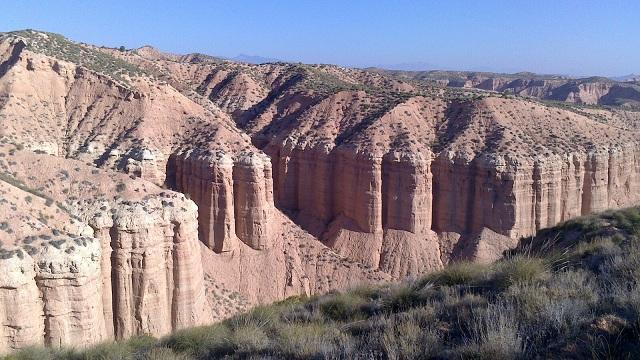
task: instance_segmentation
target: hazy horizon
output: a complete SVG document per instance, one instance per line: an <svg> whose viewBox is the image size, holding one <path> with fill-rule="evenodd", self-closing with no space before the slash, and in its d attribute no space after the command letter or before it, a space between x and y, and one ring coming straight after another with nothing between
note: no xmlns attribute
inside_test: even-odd
<svg viewBox="0 0 640 360"><path fill-rule="evenodd" d="M1 32L29 28L62 34L74 40L99 45L134 48L149 44L166 52L183 53L197 52L234 59L239 55L308 63L327 63L352 67L380 67L405 70L457 70L513 73L522 71L577 76L621 76L639 72L640 49L633 45L637 36L635 15L640 13L640 3L629 1L615 1L605 2L568 0L560 3L552 1L525 2L496 0L480 2L453 1L442 3L404 0L375 2L357 1L342 3L334 0L321 2L282 1L271 4L257 1L217 2L184 1L179 4L163 1L85 3L68 0L48 4L30 0L4 4Z"/></svg>

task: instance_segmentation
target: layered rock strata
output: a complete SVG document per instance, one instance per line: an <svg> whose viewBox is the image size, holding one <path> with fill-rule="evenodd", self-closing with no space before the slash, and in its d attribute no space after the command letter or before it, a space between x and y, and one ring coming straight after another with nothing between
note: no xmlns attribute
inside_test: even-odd
<svg viewBox="0 0 640 360"><path fill-rule="evenodd" d="M325 147L302 149L286 145L282 148L268 146L264 151L271 156L274 169L274 175L276 203L292 212L296 222L331 246L339 250L342 254L356 259L374 268L386 268L406 265L389 264L389 262L413 260L396 258L396 252L406 250L396 241L422 242L418 245L421 249L420 260L428 264L427 268L437 268L441 265L437 241L431 225L433 190L430 155L398 153L390 153L380 156L369 153L359 153L339 148L330 151Z"/></svg>
<svg viewBox="0 0 640 360"><path fill-rule="evenodd" d="M280 148L271 145L264 148L273 160L276 203L292 212L297 222L331 246L373 267L398 266L385 264L385 246L407 236L419 238L433 260L428 268L442 266L437 259L443 259L445 238L452 232L458 234L456 241L474 241L485 229L512 239L532 235L538 230L578 216L607 209L628 206L640 202L640 147L633 144L605 150L537 158L530 161L508 157L477 157L470 160L443 153L432 159L430 155L388 153L382 156L352 152L339 148L329 151L318 149L302 149L286 144ZM461 243L451 248L462 259L470 245ZM406 261L398 258L396 262Z"/></svg>
<svg viewBox="0 0 640 360"><path fill-rule="evenodd" d="M212 319L205 308L204 277L197 232L196 205L181 194L161 190L142 180L123 182L126 176L99 172L76 162L21 152L0 164L9 174L1 181L3 216L0 234L0 268L4 274L0 280L0 352L35 344L84 346L108 339L121 339L139 334L164 335L175 330L204 323ZM35 169L43 177L33 177ZM83 194L81 199L73 200L75 195Z"/></svg>
<svg viewBox="0 0 640 360"><path fill-rule="evenodd" d="M256 152L242 153L235 157L221 151L214 152L190 150L175 154L169 159L168 176L170 184L178 190L187 194L198 204L199 214L200 234L204 243L211 249L218 253L227 252L237 249L239 240L257 251L271 247L270 219L273 208L273 190L270 159L263 154Z"/></svg>

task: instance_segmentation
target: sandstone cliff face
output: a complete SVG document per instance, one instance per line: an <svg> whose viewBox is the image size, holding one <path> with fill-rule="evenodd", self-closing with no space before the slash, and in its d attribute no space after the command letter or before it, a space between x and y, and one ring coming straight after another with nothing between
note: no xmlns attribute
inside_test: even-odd
<svg viewBox="0 0 640 360"><path fill-rule="evenodd" d="M3 270L2 289L2 301L0 305L0 315L4 323L0 328L0 352L36 343L55 346L68 345L80 346L108 339L100 296L101 292L101 282L99 268L99 243L93 238L74 238L70 245L58 244L44 247L37 255L30 255L18 249L10 258L0 260L0 266Z"/></svg>
<svg viewBox="0 0 640 360"><path fill-rule="evenodd" d="M42 189L32 195L2 182L4 211L12 216L3 221L2 243L12 247L3 251L0 245L0 267L4 269L0 293L0 352L33 344L82 346L113 338L121 339L138 334L163 335L175 330L208 322L211 318L205 308L204 279L197 232L196 205L179 194L160 190L143 181L129 182L126 188L115 185L126 176L106 173L94 174L84 165L46 156L13 151L10 160L0 164L10 175L8 179L26 189ZM69 201L66 194L82 194L82 199ZM129 199L125 201L119 195L109 199L108 194L121 194Z"/></svg>
<svg viewBox="0 0 640 360"><path fill-rule="evenodd" d="M571 218L611 208L629 206L639 201L638 192L638 145L629 144L611 149L543 158L528 163L518 162L505 158L459 165L452 159L439 157L434 164L435 202L434 228L438 231L455 231L465 233L476 233L485 227L513 238L531 235L541 228L548 227ZM457 178L465 183L455 183Z"/></svg>
<svg viewBox="0 0 640 360"><path fill-rule="evenodd" d="M514 240L573 217L613 207L627 206L638 203L638 146L632 132L619 132L620 145L614 144L610 135L619 131L571 113L557 112L537 106L526 108L532 115L543 118L566 116L561 123L549 121L550 130L577 134L578 143L590 139L582 145L547 139L535 140L545 143L546 148L536 150L528 136L540 136L530 119L520 118L509 108L519 104L501 100L480 102L477 109L440 103L417 98L398 105L359 132L349 136L343 145L337 146L317 135L313 124L321 121L326 133L340 139L348 121L354 121L339 103L354 96L335 95L336 103L330 106L322 102L307 110L295 127L255 136L271 136L263 149L272 159L276 204L287 210L298 224L343 255L400 277L439 268L450 261L458 259L488 260L515 244ZM420 143L439 141L444 148L435 155ZM589 144L596 130L608 134L598 145ZM414 126L414 133L407 133L403 126ZM507 150L514 143L523 142L513 150ZM585 132L584 121L589 121L589 133Z"/></svg>
<svg viewBox="0 0 640 360"><path fill-rule="evenodd" d="M271 244L270 224L273 206L273 189L270 160L264 155L258 152L240 154L235 160L228 154L221 152L186 151L172 156L169 163L169 182L178 190L190 195L199 207L199 219L202 241L211 249L218 253L233 251L239 247L237 241L241 241L252 248L258 250L269 248Z"/></svg>
<svg viewBox="0 0 640 360"><path fill-rule="evenodd" d="M166 334L174 330L206 322L204 312L203 271L199 256L199 246L197 242L197 227L194 222L196 209L192 202L181 203L169 197L139 203L123 204L115 208L111 225L108 221L89 221L103 240L109 240L110 251L103 253L102 266L102 273L110 276L102 282L110 282L111 286L103 296L105 311L112 320L109 326L117 338L124 338L138 334ZM166 208L162 203L174 202L179 209Z"/></svg>
<svg viewBox="0 0 640 360"><path fill-rule="evenodd" d="M605 97L616 84L612 82L589 82L579 83L572 82L558 87L545 94L545 98L563 101L571 103L588 104L592 105L601 103L601 99L604 99Z"/></svg>
<svg viewBox="0 0 640 360"><path fill-rule="evenodd" d="M382 156L354 152L340 148L330 151L325 148L300 149L293 145L286 145L282 148L271 146L264 149L271 157L275 171L274 176L276 202L293 213L296 222L342 254L374 268L385 268L399 266L412 267L411 261L424 262L412 270L441 267L439 249L428 246L436 237L431 228L432 186L431 159L414 154L389 153ZM420 249L416 255L407 254L405 259L396 253L412 252L412 246ZM404 275L403 271L389 271L398 276ZM412 243L403 246L397 243L405 241ZM395 261L406 263L401 265Z"/></svg>
<svg viewBox="0 0 640 360"><path fill-rule="evenodd" d="M411 269L391 271L394 275L401 276L442 266L441 245L436 234L457 233L461 238L453 258L465 257L466 241L471 241L487 229L511 239L532 235L538 230L578 216L607 209L633 205L640 201L639 162L640 148L635 144L608 150L555 156L527 162L504 158L466 160L453 157L420 158L413 155L389 153L381 157L359 155L338 149L328 154L313 150L266 148L278 172L274 177L277 203L293 212L295 221L344 255L376 268L388 269L403 266L414 257L426 262ZM421 248L420 255L403 258L392 253L405 250L400 244L409 238L419 239L413 247Z"/></svg>

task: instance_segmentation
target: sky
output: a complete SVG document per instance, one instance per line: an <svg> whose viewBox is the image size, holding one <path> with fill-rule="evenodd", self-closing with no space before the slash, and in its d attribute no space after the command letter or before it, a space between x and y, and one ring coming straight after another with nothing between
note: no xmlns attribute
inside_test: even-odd
<svg viewBox="0 0 640 360"><path fill-rule="evenodd" d="M73 40L100 45L134 48L149 44L166 52L183 53L197 52L228 57L246 54L304 63L326 63L358 67L377 66L391 68L464 70L506 72L528 71L551 74L617 76L640 72L640 0L448 0L433 1L403 0L209 0L151 1L13 0L3 1L0 13L0 32L29 28L59 33Z"/></svg>

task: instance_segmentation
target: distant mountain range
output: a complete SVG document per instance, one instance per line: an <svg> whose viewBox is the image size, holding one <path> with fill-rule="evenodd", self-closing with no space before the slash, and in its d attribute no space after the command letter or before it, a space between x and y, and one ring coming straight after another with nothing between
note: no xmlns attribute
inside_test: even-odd
<svg viewBox="0 0 640 360"><path fill-rule="evenodd" d="M624 81L622 82L631 81L640 81L640 75L638 74L633 74L633 73L628 75L615 77L611 77L612 80L619 81Z"/></svg>
<svg viewBox="0 0 640 360"><path fill-rule="evenodd" d="M228 59L233 61L246 63L253 64L258 64L278 62L282 62L282 60L273 58L259 56L255 55L239 54L238 56Z"/></svg>
<svg viewBox="0 0 640 360"><path fill-rule="evenodd" d="M627 106L636 108L640 106L640 86L637 82L640 78L637 74L614 78L596 77L575 78L567 76L538 74L527 72L522 72L511 74L484 72L454 71L409 71L368 68L366 70L394 77L402 81L437 84L441 86L464 88L472 88L484 90L509 93L524 96L570 103L597 105Z"/></svg>

